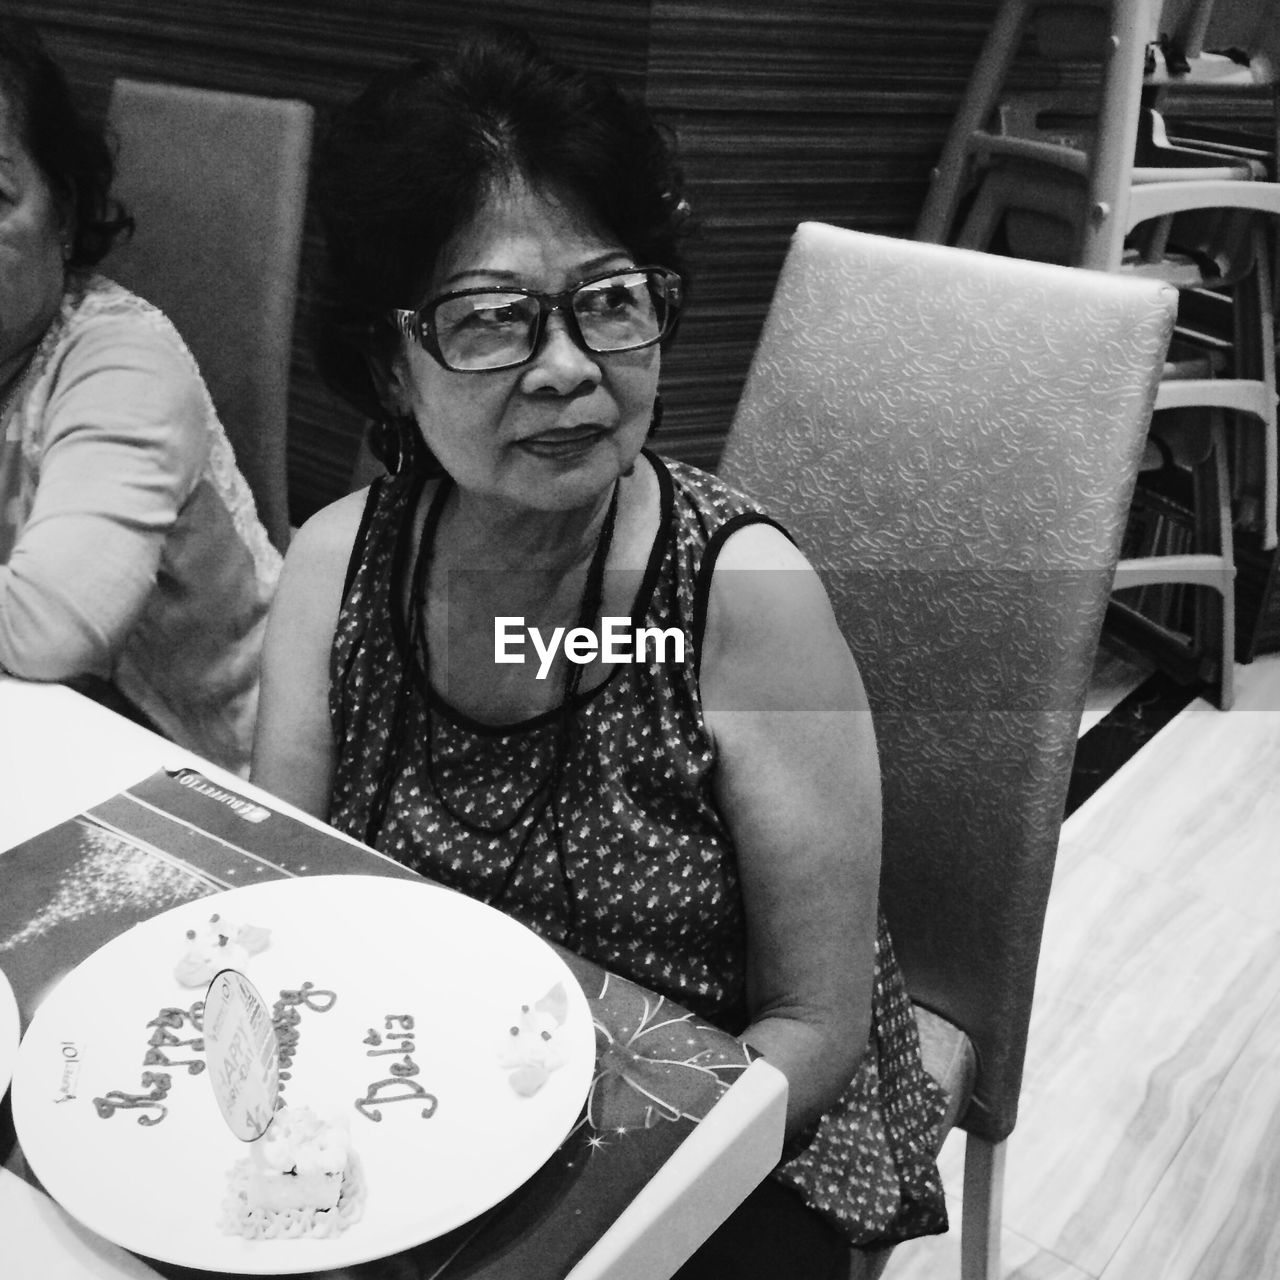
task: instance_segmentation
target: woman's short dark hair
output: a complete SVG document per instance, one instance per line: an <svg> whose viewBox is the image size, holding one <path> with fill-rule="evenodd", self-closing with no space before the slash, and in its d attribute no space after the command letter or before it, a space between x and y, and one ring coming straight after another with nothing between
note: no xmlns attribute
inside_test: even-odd
<svg viewBox="0 0 1280 1280"><path fill-rule="evenodd" d="M638 262L683 270L680 245L689 214L671 144L642 105L622 92L608 77L572 68L546 55L523 33L499 26L477 32L450 53L382 75L332 120L317 157L316 194L327 246L316 333L320 372L337 392L371 418L386 416L371 368L388 371L399 340L388 313L419 303L444 244L476 213L494 183L522 175L535 187L571 192Z"/></svg>
<svg viewBox="0 0 1280 1280"><path fill-rule="evenodd" d="M102 132L79 111L61 68L48 53L35 28L20 18L0 15L0 93L8 107L16 133L62 209L70 216L68 266L78 268L94 266L105 256L119 234L132 229L133 223L120 203L110 196L114 160Z"/></svg>

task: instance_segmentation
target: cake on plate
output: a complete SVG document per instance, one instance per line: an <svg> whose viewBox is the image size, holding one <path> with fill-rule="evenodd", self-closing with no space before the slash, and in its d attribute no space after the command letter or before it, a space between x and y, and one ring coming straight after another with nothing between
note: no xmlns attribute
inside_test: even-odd
<svg viewBox="0 0 1280 1280"><path fill-rule="evenodd" d="M230 1193L224 1205L223 1230L250 1239L294 1238L302 1236L333 1236L361 1217L364 1191L359 1165L351 1149L346 1119L325 1117L306 1106L278 1110L265 1134L251 1144L250 1156L237 1162L232 1171Z"/></svg>

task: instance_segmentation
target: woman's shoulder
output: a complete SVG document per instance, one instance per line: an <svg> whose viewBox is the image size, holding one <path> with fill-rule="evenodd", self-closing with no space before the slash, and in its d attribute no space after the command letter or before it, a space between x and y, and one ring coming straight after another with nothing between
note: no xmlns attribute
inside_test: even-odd
<svg viewBox="0 0 1280 1280"><path fill-rule="evenodd" d="M378 502L379 490L386 490L383 482L374 484L347 494L323 507L304 522L291 539L287 559L294 568L330 566L339 561L345 565L370 508Z"/></svg>
<svg viewBox="0 0 1280 1280"><path fill-rule="evenodd" d="M65 293L59 317L49 335L53 349L47 353L60 372L70 368L101 366L104 370L127 375L137 375L160 380L180 392L193 393L204 386L197 363L175 326L159 308L104 275L93 273L72 278Z"/></svg>
<svg viewBox="0 0 1280 1280"><path fill-rule="evenodd" d="M647 454L660 477L665 473L669 480L676 498L696 508L729 516L745 513L767 514L761 505L745 493L710 472L694 464L654 454Z"/></svg>
<svg viewBox="0 0 1280 1280"><path fill-rule="evenodd" d="M69 278L56 313L43 336L27 368L24 380L29 391L43 389L47 398L69 374L79 377L92 372L94 367L115 368L124 353L130 366L159 361L169 364L182 353L191 359L175 329L157 309L103 275L76 273Z"/></svg>
<svg viewBox="0 0 1280 1280"><path fill-rule="evenodd" d="M171 325L154 307L102 276L77 274L69 281L58 312L29 363L14 412L20 416L24 449L35 459L65 440L87 441L98 437L118 443L125 438L119 426L128 424L127 441L133 450L145 450L184 485L198 475L208 456L211 425L217 414L194 360Z"/></svg>
<svg viewBox="0 0 1280 1280"><path fill-rule="evenodd" d="M397 536L406 504L413 504L422 492L422 483L409 476L382 476L369 485L357 489L326 505L305 521L292 537L286 561L287 571L295 576L302 573L337 574L340 582L348 577L353 555L359 548L363 558ZM428 496L433 485L427 481Z"/></svg>
<svg viewBox="0 0 1280 1280"><path fill-rule="evenodd" d="M64 324L72 330L94 325L104 325L149 331L164 339L178 337L176 328L160 308L98 271L72 276L64 295L62 317Z"/></svg>
<svg viewBox="0 0 1280 1280"><path fill-rule="evenodd" d="M677 531L682 541L718 545L738 530L754 526L774 531L773 536L785 539L789 536L771 515L766 505L706 470L686 462L649 455L662 484L670 492L670 503Z"/></svg>
<svg viewBox="0 0 1280 1280"><path fill-rule="evenodd" d="M766 506L708 471L685 462L649 455L662 484L670 492L670 503L679 540L686 546L697 545L710 552L710 561L704 563L704 570L716 563L731 546L740 549L775 548L790 548L793 542L784 527L771 516Z"/></svg>

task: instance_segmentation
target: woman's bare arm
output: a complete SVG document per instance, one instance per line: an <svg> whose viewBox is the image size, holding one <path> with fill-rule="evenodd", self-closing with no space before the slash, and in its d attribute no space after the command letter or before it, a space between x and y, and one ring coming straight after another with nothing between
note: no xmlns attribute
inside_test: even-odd
<svg viewBox="0 0 1280 1280"><path fill-rule="evenodd" d="M262 661L262 678L251 775L254 783L323 820L328 817L335 752L328 712L330 656L348 562L363 511L366 490L348 495L321 511L303 526L291 542L270 614Z"/></svg>
<svg viewBox="0 0 1280 1280"><path fill-rule="evenodd" d="M713 577L702 668L704 712L718 751L716 797L735 840L748 930L748 998L751 1022L742 1037L782 1070L789 1080L788 1133L795 1133L820 1115L847 1085L868 1041L875 948L881 826L880 781L873 725L858 670L835 621L822 584L804 558L776 529L759 524L739 530L725 543Z"/></svg>

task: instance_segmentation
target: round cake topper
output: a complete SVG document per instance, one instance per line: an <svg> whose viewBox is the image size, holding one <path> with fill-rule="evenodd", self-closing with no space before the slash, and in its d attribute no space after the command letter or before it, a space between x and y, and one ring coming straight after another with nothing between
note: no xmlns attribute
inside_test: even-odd
<svg viewBox="0 0 1280 1280"><path fill-rule="evenodd" d="M203 1024L207 1071L221 1115L237 1138L245 1142L253 1142L266 1132L274 1116L279 1092L279 1047L270 1009L252 983L236 969L222 969L211 979L206 997Z"/></svg>

